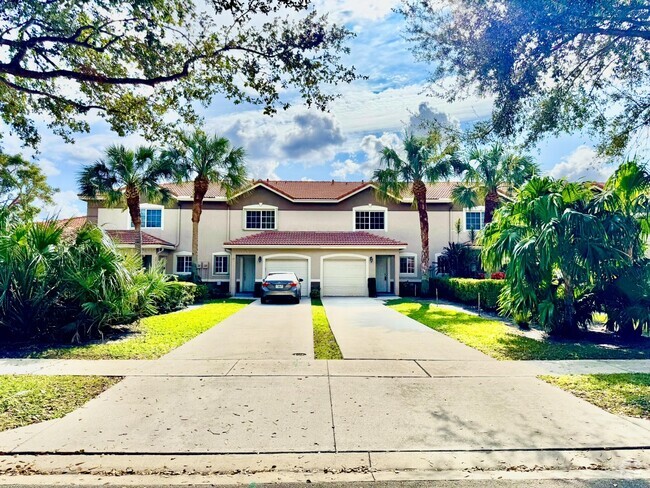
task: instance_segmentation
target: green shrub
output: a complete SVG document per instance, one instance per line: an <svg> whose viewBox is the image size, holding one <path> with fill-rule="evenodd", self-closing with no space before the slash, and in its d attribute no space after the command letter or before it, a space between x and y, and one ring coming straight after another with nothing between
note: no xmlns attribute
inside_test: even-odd
<svg viewBox="0 0 650 488"><path fill-rule="evenodd" d="M311 290L310 294L310 298L315 299L319 299L320 297L320 289L315 288Z"/></svg>
<svg viewBox="0 0 650 488"><path fill-rule="evenodd" d="M159 299L156 304L157 308L160 313L167 313L172 311L179 310L192 304L196 301L197 289L197 285L191 282L177 281L168 282L164 296Z"/></svg>
<svg viewBox="0 0 650 488"><path fill-rule="evenodd" d="M504 282L503 280L481 279L435 277L431 282L431 288L434 294L437 288L439 297L472 305L477 305L479 293L481 298L481 308L488 310L497 310L498 296L501 292Z"/></svg>
<svg viewBox="0 0 650 488"><path fill-rule="evenodd" d="M208 285L204 284L198 284L196 285L195 294L195 301L197 302L201 302L206 300L210 295L210 291Z"/></svg>

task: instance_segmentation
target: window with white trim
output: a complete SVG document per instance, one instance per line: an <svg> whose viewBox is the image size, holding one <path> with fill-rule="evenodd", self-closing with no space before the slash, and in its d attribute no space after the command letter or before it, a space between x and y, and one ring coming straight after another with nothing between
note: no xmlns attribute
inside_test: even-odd
<svg viewBox="0 0 650 488"><path fill-rule="evenodd" d="M273 207L261 204L247 207L244 208L244 219L243 226L245 230L273 230L277 228L277 207Z"/></svg>
<svg viewBox="0 0 650 488"><path fill-rule="evenodd" d="M356 230L387 230L387 209L383 207L379 207L372 205L366 205L368 206L356 207L353 210L353 228Z"/></svg>
<svg viewBox="0 0 650 488"><path fill-rule="evenodd" d="M229 271L229 256L225 254L213 254L213 274L227 274Z"/></svg>
<svg viewBox="0 0 650 488"><path fill-rule="evenodd" d="M145 207L140 209L141 221L141 228L162 228L163 220L163 207L153 207L151 208ZM132 229L135 226L131 220L130 225Z"/></svg>
<svg viewBox="0 0 650 488"><path fill-rule="evenodd" d="M467 209L464 211L465 221L465 231L475 230L476 231L480 230L484 228L484 210L478 209Z"/></svg>
<svg viewBox="0 0 650 488"><path fill-rule="evenodd" d="M176 273L186 274L192 272L192 255L177 255L175 259Z"/></svg>
<svg viewBox="0 0 650 488"><path fill-rule="evenodd" d="M400 275L416 275L416 255L404 255L400 257Z"/></svg>

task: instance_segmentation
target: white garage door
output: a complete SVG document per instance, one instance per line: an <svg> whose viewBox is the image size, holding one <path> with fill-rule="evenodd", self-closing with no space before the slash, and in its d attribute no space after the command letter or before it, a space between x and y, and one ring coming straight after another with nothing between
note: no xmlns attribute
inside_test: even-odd
<svg viewBox="0 0 650 488"><path fill-rule="evenodd" d="M308 296L309 292L308 287L309 289L308 263L307 259L277 259L274 258L266 260L266 264L265 271L267 274L271 272L294 272L299 278L303 279L301 291L302 296Z"/></svg>
<svg viewBox="0 0 650 488"><path fill-rule="evenodd" d="M325 259L323 265L323 275L322 280L323 296L368 296L368 292L366 270L366 260Z"/></svg>

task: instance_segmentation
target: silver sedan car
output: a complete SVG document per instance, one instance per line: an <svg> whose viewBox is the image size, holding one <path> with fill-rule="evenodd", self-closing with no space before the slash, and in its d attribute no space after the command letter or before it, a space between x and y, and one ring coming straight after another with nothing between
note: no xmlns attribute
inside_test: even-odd
<svg viewBox="0 0 650 488"><path fill-rule="evenodd" d="M262 288L261 303L265 304L274 298L289 298L295 303L299 303L301 298L301 289L303 280L298 278L294 272L274 272L268 274L262 283Z"/></svg>

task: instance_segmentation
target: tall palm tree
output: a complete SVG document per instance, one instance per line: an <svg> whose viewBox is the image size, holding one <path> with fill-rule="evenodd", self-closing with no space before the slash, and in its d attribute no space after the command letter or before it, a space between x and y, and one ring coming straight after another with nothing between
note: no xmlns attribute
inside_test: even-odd
<svg viewBox="0 0 650 488"><path fill-rule="evenodd" d="M484 224L492 222L494 212L498 207L500 202L499 191L504 190L509 192L523 184L536 174L539 174L539 167L531 157L507 152L501 144L496 144L486 150L475 148L470 151L465 159L462 183L453 190L452 197L456 203L464 207L471 208L483 203L485 207Z"/></svg>
<svg viewBox="0 0 650 488"><path fill-rule="evenodd" d="M157 157L157 152L150 146L140 146L134 150L126 148L122 145L111 145L105 151L105 157L83 168L78 177L78 185L81 195L90 198L104 198L109 206L125 206L128 210L135 229L135 246L137 255L142 256L141 218L140 203L141 197L149 202L166 204L171 196L169 190L158 185L161 181L174 176L173 167L169 162Z"/></svg>
<svg viewBox="0 0 650 488"><path fill-rule="evenodd" d="M209 136L200 129L193 132L181 135L179 147L166 151L163 158L175 165L177 178L184 180L193 178L192 233L192 266L194 271L198 263L199 245L199 225L205 196L211 184L218 184L224 189L228 197L246 185L248 181L245 164L245 153L242 147L233 148L227 138L215 136Z"/></svg>
<svg viewBox="0 0 650 488"><path fill-rule="evenodd" d="M428 271L430 262L429 249L429 226L427 208L427 191L426 182L431 183L449 178L459 166L459 161L457 157L458 147L457 138L438 128L431 131L427 137L418 137L410 133L406 134L403 143L405 158L401 157L395 149L387 147L383 149L381 162L382 166L374 174L374 178L378 185L380 194L400 197L408 192L414 196L414 203L419 215L422 251L421 255L422 285L422 292L426 293L428 289Z"/></svg>

